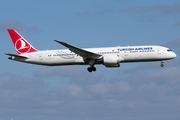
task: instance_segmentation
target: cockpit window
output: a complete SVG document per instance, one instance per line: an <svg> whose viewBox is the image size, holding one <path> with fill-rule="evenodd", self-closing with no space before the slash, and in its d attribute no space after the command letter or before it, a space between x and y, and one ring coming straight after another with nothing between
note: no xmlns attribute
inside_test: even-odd
<svg viewBox="0 0 180 120"><path fill-rule="evenodd" d="M168 49L167 51L169 52L173 50Z"/></svg>

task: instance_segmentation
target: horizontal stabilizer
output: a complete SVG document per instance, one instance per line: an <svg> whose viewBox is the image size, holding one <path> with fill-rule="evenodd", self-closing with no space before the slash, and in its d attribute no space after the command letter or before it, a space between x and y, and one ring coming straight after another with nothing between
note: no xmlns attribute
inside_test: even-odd
<svg viewBox="0 0 180 120"><path fill-rule="evenodd" d="M12 57L8 59L20 58L23 59L29 59L27 57L18 55L13 54L5 53L7 55Z"/></svg>

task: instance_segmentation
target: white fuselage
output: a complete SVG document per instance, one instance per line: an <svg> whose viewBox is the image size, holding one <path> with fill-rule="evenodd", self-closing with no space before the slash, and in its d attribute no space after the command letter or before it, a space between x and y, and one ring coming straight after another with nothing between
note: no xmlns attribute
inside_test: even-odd
<svg viewBox="0 0 180 120"><path fill-rule="evenodd" d="M119 63L126 62L139 62L160 61L172 59L176 57L176 54L173 52L168 48L160 46L128 46L124 47L116 47L96 48L88 48L83 50L85 50L102 55L102 57L98 58L95 62L94 64L103 64L105 65L105 59L111 62L111 61L114 62L111 59L117 58L117 60ZM21 56L24 56L28 58L29 59L17 58L11 58L14 60L29 63L43 65L53 66L70 65L88 65L88 60L86 60L82 57L72 52L68 49L61 49L59 50L54 50L40 51L36 52L28 53L21 54ZM119 67L117 66L111 66L114 67ZM108 66L108 65L106 66L107 68Z"/></svg>
<svg viewBox="0 0 180 120"><path fill-rule="evenodd" d="M15 54L5 53L6 55L10 56L9 59L22 62L40 65L54 66L69 65L91 65L87 69L89 72L96 71L96 68L93 66L97 64L102 64L107 67L119 67L120 63L127 62L142 62L157 61L161 61L161 67L165 66L163 64L164 60L174 59L177 55L168 48L160 46L150 46L152 45L144 46L131 46L119 47L121 46L115 47L93 48L87 48L83 49L69 44L61 41L55 40L53 40L69 49L65 49L55 50L40 51L36 49L17 32L16 30L12 29L7 29L14 45L18 55Z"/></svg>

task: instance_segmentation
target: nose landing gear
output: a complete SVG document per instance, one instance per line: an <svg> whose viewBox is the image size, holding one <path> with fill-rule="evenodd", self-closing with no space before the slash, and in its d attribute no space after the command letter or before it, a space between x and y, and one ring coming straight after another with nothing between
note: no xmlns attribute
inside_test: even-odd
<svg viewBox="0 0 180 120"><path fill-rule="evenodd" d="M161 61L161 65L159 66L164 67L164 63L163 65L164 61Z"/></svg>

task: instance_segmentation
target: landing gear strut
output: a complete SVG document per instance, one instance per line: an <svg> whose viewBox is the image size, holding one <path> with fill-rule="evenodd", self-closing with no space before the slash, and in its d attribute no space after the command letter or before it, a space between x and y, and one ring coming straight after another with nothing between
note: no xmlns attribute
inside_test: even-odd
<svg viewBox="0 0 180 120"><path fill-rule="evenodd" d="M89 72L96 71L96 68L93 66L88 67L87 69Z"/></svg>
<svg viewBox="0 0 180 120"><path fill-rule="evenodd" d="M164 63L163 65L164 61L161 61L161 65L159 66L164 67Z"/></svg>

